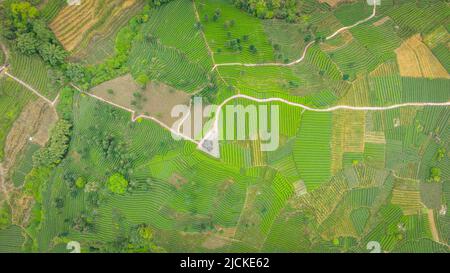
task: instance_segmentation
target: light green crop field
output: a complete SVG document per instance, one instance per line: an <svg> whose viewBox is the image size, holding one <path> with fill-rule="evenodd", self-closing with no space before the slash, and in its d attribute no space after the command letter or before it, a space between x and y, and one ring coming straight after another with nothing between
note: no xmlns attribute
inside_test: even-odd
<svg viewBox="0 0 450 273"><path fill-rule="evenodd" d="M257 19L230 5L226 1L220 0L213 0L211 1L196 1L201 23L207 40L214 53L214 56L217 63L233 62L252 63L256 63L269 62L274 60L273 50L265 34L263 24ZM227 41L239 40L240 49L227 47ZM250 47L252 45L256 48L256 52L251 52ZM217 11L218 15L218 20L214 20L214 15Z"/></svg>
<svg viewBox="0 0 450 273"><path fill-rule="evenodd" d="M369 253L372 245L379 245L381 252L449 252L450 224L450 107L449 5L447 0L409 1L382 0L375 13L366 0L344 1L299 0L293 1L193 0L115 0L102 8L103 1L90 0L80 7L68 7L65 1L31 1L9 0L10 5L0 5L0 252L69 253L71 244L79 242L82 253L304 253ZM87 24L65 28L55 18L73 19ZM49 107L23 111L34 106L37 100ZM16 16L18 3L26 16ZM68 52L64 47L68 45L76 46ZM93 93L99 86L104 91Z"/></svg>
<svg viewBox="0 0 450 273"><path fill-rule="evenodd" d="M233 85L235 89L244 94L250 93L253 94L262 94L258 97L270 97L288 95L292 92L295 92L301 84L301 80L294 72L292 68L288 67L243 67L239 66L235 67L229 66L231 67L223 67L219 68L219 72L227 84Z"/></svg>
<svg viewBox="0 0 450 273"><path fill-rule="evenodd" d="M43 62L41 58L35 57L31 57L24 56L18 52L14 51L11 51L9 60L10 66L9 70L14 76L18 77L24 81L32 87L40 92L46 97L52 100L56 97L59 90L59 86L51 77L57 77L55 73L58 73Z"/></svg>
<svg viewBox="0 0 450 273"><path fill-rule="evenodd" d="M196 19L194 6L192 2L188 1L176 1L151 11L149 15L149 20L145 25L142 30L143 35L150 35L157 39L162 44L167 47L175 48L183 52L190 61L197 64L207 70L212 67L211 58L208 54L207 48L202 38L200 30L195 28ZM178 35L173 35L173 33L167 32L167 29L171 29Z"/></svg>
<svg viewBox="0 0 450 273"><path fill-rule="evenodd" d="M24 238L21 230L20 227L15 226L11 226L6 229L2 229L0 232L0 252L4 253L11 252L19 252L24 242Z"/></svg>
<svg viewBox="0 0 450 273"><path fill-rule="evenodd" d="M314 113L308 112L303 115L301 125L294 148L293 155L298 169L304 182L308 188L315 188L319 186L321 182L328 180L330 177L330 163L331 129L331 115L328 113Z"/></svg>
<svg viewBox="0 0 450 273"><path fill-rule="evenodd" d="M368 4L363 2L365 1L357 1L354 3L344 4L339 6L335 11L334 14L339 21L345 26L354 24L358 21L362 20L368 17L372 12L372 6L366 5Z"/></svg>
<svg viewBox="0 0 450 273"><path fill-rule="evenodd" d="M154 42L148 42L144 41L133 47L128 65L131 67L131 72L136 79L141 75L149 75L149 78L152 79L163 82L171 86L191 92L198 90L205 86L208 82L208 71L203 68L200 64L192 62L186 57L185 53L181 52L175 48L166 46L158 41Z"/></svg>

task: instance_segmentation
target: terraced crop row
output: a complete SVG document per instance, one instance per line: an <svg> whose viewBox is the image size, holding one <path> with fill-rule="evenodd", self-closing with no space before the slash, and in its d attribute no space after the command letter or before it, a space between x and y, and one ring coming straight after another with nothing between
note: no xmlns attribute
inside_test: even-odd
<svg viewBox="0 0 450 273"><path fill-rule="evenodd" d="M432 49L432 51L433 53L444 67L447 71L449 74L450 72L450 60L448 57L448 53L449 49L445 44L441 44Z"/></svg>
<svg viewBox="0 0 450 273"><path fill-rule="evenodd" d="M318 67L319 71L323 71L322 73L328 76L332 79L339 80L342 78L342 73L337 66L333 61L327 54L320 50L321 49L317 46L313 46L309 48L309 49L306 56L306 61Z"/></svg>
<svg viewBox="0 0 450 273"><path fill-rule="evenodd" d="M399 47L401 43L401 39L397 35L394 23L389 20L380 26L376 26L365 24L360 25L350 30L354 38L358 40L364 47L368 49L372 56L376 56L379 63L385 62L389 60L395 60L395 54L394 50Z"/></svg>
<svg viewBox="0 0 450 273"><path fill-rule="evenodd" d="M78 60L89 65L100 63L106 59L113 56L115 53L116 38L121 28L126 26L130 18L137 14L142 10L144 3L143 1L138 1L137 3L118 14L116 16L113 20L109 20L107 24L102 25L98 28L94 29L90 34L91 39L84 39L82 43L76 48L72 54L73 57Z"/></svg>
<svg viewBox="0 0 450 273"><path fill-rule="evenodd" d="M173 1L159 8L152 9L149 14L149 21L144 26L142 30L142 35L151 39L156 39L165 46L171 48L175 48L182 52L188 58L190 62L194 63L208 71L212 68L212 63L205 43L202 37L201 29L195 27L196 21L196 17L192 1L184 0L179 1Z"/></svg>
<svg viewBox="0 0 450 273"><path fill-rule="evenodd" d="M198 10L201 24L209 44L214 53L216 63L242 62L243 63L260 63L274 61L274 56L272 47L269 43L265 34L262 24L258 19L231 5L223 0L214 0L206 1L198 0L196 3ZM227 42L233 40L238 41L235 39L239 39L235 48L227 47ZM220 15L218 15L216 20L214 19L216 11L219 11ZM252 52L250 47L252 44L256 50ZM238 50L238 43L242 48Z"/></svg>
<svg viewBox="0 0 450 273"><path fill-rule="evenodd" d="M135 79L142 75L146 75L151 79L163 82L177 89L184 90L187 92L193 92L205 86L208 81L207 71L200 65L191 61L185 53L175 48L166 46L158 42L144 41L140 43L135 43L131 51L128 64Z"/></svg>
<svg viewBox="0 0 450 273"><path fill-rule="evenodd" d="M331 157L331 151L330 147L331 143L331 113L322 113L306 112L303 116L301 125L293 151L294 158L301 177L304 181L309 191L313 190L319 187L321 183L327 182L330 177Z"/></svg>
<svg viewBox="0 0 450 273"><path fill-rule="evenodd" d="M67 50L71 50L75 48L76 44L80 42L82 38L83 33L93 25L97 19L95 18L98 1L94 0L87 0L82 2L82 4L78 6L68 6L62 10L50 25L51 28L58 38L59 40ZM79 26L83 26L81 30Z"/></svg>
<svg viewBox="0 0 450 273"><path fill-rule="evenodd" d="M335 50L327 53L330 57L336 64L342 72L343 74L347 74L350 79L354 79L357 74L370 72L375 69L380 62L377 59L364 45L354 39L353 41L344 47Z"/></svg>
<svg viewBox="0 0 450 273"><path fill-rule="evenodd" d="M271 66L257 67L226 66L218 68L219 72L226 82L236 90L243 94L254 96L259 98L280 97L287 97L297 89L302 84L301 80L290 67ZM302 98L293 98L296 96L289 96L291 100L300 99Z"/></svg>
<svg viewBox="0 0 450 273"><path fill-rule="evenodd" d="M45 19L47 22L51 21L56 17L58 13L67 3L67 1L65 0L53 0L49 1L45 1L47 2L40 11L41 13L41 17Z"/></svg>
<svg viewBox="0 0 450 273"><path fill-rule="evenodd" d="M450 100L450 92L448 92L448 80L442 79L406 78L402 78L402 101L405 102L419 101L420 102L446 102Z"/></svg>
<svg viewBox="0 0 450 273"><path fill-rule="evenodd" d="M370 16L373 10L373 6L368 5L366 1L357 1L352 3L339 5L339 6L334 12L334 14L339 21L345 26L353 25L357 22Z"/></svg>
<svg viewBox="0 0 450 273"><path fill-rule="evenodd" d="M242 166L240 167L247 166L245 167L251 166L251 155L250 150L237 145L232 143L227 144L223 143L221 143L220 148L220 154L222 159L226 162L235 166Z"/></svg>
<svg viewBox="0 0 450 273"><path fill-rule="evenodd" d="M27 83L49 99L52 100L57 96L59 89L56 85L51 79L51 75L55 72L46 64L43 61L39 56L26 56L12 50L10 58L9 57L10 67L9 72L16 77Z"/></svg>
<svg viewBox="0 0 450 273"><path fill-rule="evenodd" d="M11 226L6 229L0 230L0 253L16 253L21 251L22 249L22 245L25 239L22 234L22 230L20 227L16 226Z"/></svg>
<svg viewBox="0 0 450 273"><path fill-rule="evenodd" d="M110 24L113 20L117 20L124 11L136 4L135 0L117 0L104 2L99 0L88 0L84 1L81 1L81 5L72 5L64 7L58 14L50 24L50 27L54 32L56 36L68 52L74 50L86 38L91 39L88 36L97 28L104 25ZM80 45L83 47L86 45Z"/></svg>
<svg viewBox="0 0 450 273"><path fill-rule="evenodd" d="M436 3L423 7L418 7L418 3L414 2L407 2L386 12L389 17L393 19L396 24L400 26L400 30L399 35L402 37L408 37L416 33L425 33L432 30L433 28L442 24L450 14L449 9L443 1L437 1Z"/></svg>

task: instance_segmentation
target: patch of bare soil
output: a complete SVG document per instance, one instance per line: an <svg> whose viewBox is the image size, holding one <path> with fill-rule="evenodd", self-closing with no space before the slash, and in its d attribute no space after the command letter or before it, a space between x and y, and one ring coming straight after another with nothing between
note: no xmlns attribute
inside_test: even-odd
<svg viewBox="0 0 450 273"><path fill-rule="evenodd" d="M50 137L50 132L53 127L56 123L58 119L58 116L54 108L50 107L46 107L46 108L39 122L39 127L38 127L36 132L32 138L32 141L37 144L41 146L44 146L48 141Z"/></svg>
<svg viewBox="0 0 450 273"><path fill-rule="evenodd" d="M390 17L386 16L377 21L372 24L375 26L380 26L382 25L390 19Z"/></svg>
<svg viewBox="0 0 450 273"><path fill-rule="evenodd" d="M2 201L0 204L1 206L5 201L11 209L11 223L23 227L27 226L30 218L30 214L34 201L33 197L24 193L21 189L14 188L12 184L7 182L5 175L4 169L2 164L0 162L0 200Z"/></svg>
<svg viewBox="0 0 450 273"><path fill-rule="evenodd" d="M213 233L206 238L202 245L205 248L210 249L214 249L221 248L231 243L231 241L237 241L234 238L236 231L236 227L229 227L227 228L219 226L215 226L215 228L217 232Z"/></svg>
<svg viewBox="0 0 450 273"><path fill-rule="evenodd" d="M219 236L215 234L210 235L212 236L207 237L205 241L202 244L203 247L207 249L216 249L221 248L229 244L229 239Z"/></svg>
<svg viewBox="0 0 450 273"><path fill-rule="evenodd" d="M6 172L14 165L18 154L22 152L28 141L32 141L42 146L48 141L49 136L49 132L57 120L57 116L56 111L45 102L40 100L37 100L26 105L19 117L14 123L6 139L5 148L5 159L3 166Z"/></svg>
<svg viewBox="0 0 450 273"><path fill-rule="evenodd" d="M321 49L327 52L334 51L338 49L342 48L349 44L353 39L353 37L350 31L346 30L344 31L343 31L339 37L337 37L331 41L327 41L323 43L320 45Z"/></svg>
<svg viewBox="0 0 450 273"><path fill-rule="evenodd" d="M15 189L9 196L9 202L11 210L11 222L16 225L23 227L27 226L29 222L32 208L34 203L34 199L33 196L26 194L19 190Z"/></svg>
<svg viewBox="0 0 450 273"><path fill-rule="evenodd" d="M69 154L69 156L75 160L75 162L79 163L81 160L81 155L76 151L71 151Z"/></svg>
<svg viewBox="0 0 450 273"><path fill-rule="evenodd" d="M303 180L299 180L293 184L294 188L295 195L298 197L299 197L307 193L307 189L305 184Z"/></svg>
<svg viewBox="0 0 450 273"><path fill-rule="evenodd" d="M188 183L188 180L180 175L176 173L174 173L169 179L169 183L175 187L178 191L184 184Z"/></svg>
<svg viewBox="0 0 450 273"><path fill-rule="evenodd" d="M229 187L235 183L232 179L228 179L224 181L223 181L220 186L219 185L218 192L221 194L225 194L226 192L229 188Z"/></svg>
<svg viewBox="0 0 450 273"><path fill-rule="evenodd" d="M173 107L180 104L189 105L190 98L189 94L171 87L162 83L156 82L149 82L145 88L143 88L136 83L130 74L125 75L101 84L91 89L91 93L107 101L121 106L136 112L137 115L142 114L148 115L158 119L159 120L170 126L178 119L171 117L171 112Z"/></svg>

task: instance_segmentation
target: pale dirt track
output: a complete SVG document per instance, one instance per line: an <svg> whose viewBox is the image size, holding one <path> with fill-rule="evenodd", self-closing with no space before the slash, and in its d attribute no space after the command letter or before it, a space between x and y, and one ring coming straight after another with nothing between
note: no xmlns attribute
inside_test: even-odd
<svg viewBox="0 0 450 273"><path fill-rule="evenodd" d="M438 230L436 226L433 210L432 209L428 209L427 212L428 219L430 227L430 228L432 235L434 241L439 242L440 242Z"/></svg>
<svg viewBox="0 0 450 273"><path fill-rule="evenodd" d="M257 64L245 63L227 63L215 64L211 70L212 71L214 71L217 67L224 66L242 66L249 67L272 66L285 66L283 67L295 65L303 61L309 48L316 42L312 41L306 45L300 58L292 62L288 63L261 63ZM355 23L352 25L343 27L339 29L332 34L326 37L325 40L329 40L332 39L339 34L344 31L355 27L370 20L374 17L376 16L376 6L378 5L374 5L373 11L371 15L368 17ZM194 5L195 7L195 2ZM206 43L206 38L205 41Z"/></svg>
<svg viewBox="0 0 450 273"><path fill-rule="evenodd" d="M259 103L276 102L280 102L296 107L302 108L305 110L316 112L331 112L341 110L366 111L383 111L395 109L405 107L412 107L435 106L450 106L450 102L419 102L396 104L382 107L362 106L337 105L332 107L326 108L313 108L302 104L296 103L280 98L274 98L260 99L245 95L241 94L237 94L225 100L220 104L215 113L215 118L214 125L201 141L199 145L204 142L204 140L211 136L218 127L219 114L224 105L233 100L239 98L251 100Z"/></svg>

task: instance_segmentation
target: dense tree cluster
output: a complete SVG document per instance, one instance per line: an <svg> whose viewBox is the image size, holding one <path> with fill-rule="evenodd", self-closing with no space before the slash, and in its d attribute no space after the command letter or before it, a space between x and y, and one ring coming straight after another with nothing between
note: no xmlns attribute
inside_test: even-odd
<svg viewBox="0 0 450 273"><path fill-rule="evenodd" d="M92 231L94 227L93 222L93 218L89 216L86 214L80 214L72 220L72 224L71 227L75 230L83 233L84 232L88 232Z"/></svg>
<svg viewBox="0 0 450 273"><path fill-rule="evenodd" d="M86 181L84 177L80 176L80 178L79 176L75 182L75 184L76 188L80 189L84 189L85 186L87 182Z"/></svg>
<svg viewBox="0 0 450 273"><path fill-rule="evenodd" d="M27 1L7 0L0 4L0 12L3 20L1 23L1 33L18 52L27 56L31 56L36 55L41 57L43 61L51 67L49 75L54 86L58 88L64 86L68 80L79 84L88 82L88 72L83 66L69 63L65 60L68 54L60 44L54 34L48 27L46 22L40 18L39 11L35 6L41 1Z"/></svg>
<svg viewBox="0 0 450 273"><path fill-rule="evenodd" d="M109 161L113 162L117 162L121 163L114 167L112 171L127 174L132 167L132 163L134 159L134 155L129 153L126 143L117 139L113 134L107 133L102 135L97 137L97 136L92 139L94 141L95 145L101 148L103 158Z"/></svg>
<svg viewBox="0 0 450 273"><path fill-rule="evenodd" d="M7 0L0 4L0 15L6 19L1 22L1 33L5 37L16 47L17 51L25 55L29 56L37 54L48 64L52 67L54 82L58 82L62 86L68 81L73 82L86 89L119 75L127 72L126 64L131 44L138 32L140 25L148 20L148 11L151 6L156 6L169 1L158 1L148 0L149 4L144 7L141 14L135 16L129 21L128 25L120 30L116 38L115 52L114 56L108 59L102 64L87 67L77 64L67 62L66 58L68 54L60 44L53 33L48 27L46 23L39 15L39 11L35 6L41 1L29 1Z"/></svg>
<svg viewBox="0 0 450 273"><path fill-rule="evenodd" d="M28 56L35 54L39 54L43 60L53 67L57 67L62 65L67 55L66 51L61 46L50 29L46 25L45 21L39 18L39 10L29 2L25 1L10 1L12 0L4 2L1 8L4 20L2 21L3 35L14 43L19 52Z"/></svg>
<svg viewBox="0 0 450 273"><path fill-rule="evenodd" d="M297 0L232 0L232 3L238 8L245 10L251 14L259 18L264 19L270 19L274 18L281 19L285 19L290 22L295 22L298 16L297 5Z"/></svg>
<svg viewBox="0 0 450 273"><path fill-rule="evenodd" d="M430 168L429 179L428 177L428 182L440 182L441 180L442 171L439 167L433 166L435 167ZM441 162L447 155L447 149L444 147L439 147L435 155L435 159L437 162Z"/></svg>
<svg viewBox="0 0 450 273"><path fill-rule="evenodd" d="M121 174L117 173L115 174L114 174L108 179L107 184L108 189L113 193L118 194L124 194L126 191L128 186L128 182Z"/></svg>
<svg viewBox="0 0 450 273"><path fill-rule="evenodd" d="M128 249L134 252L161 252L161 249L156 246L153 241L153 231L151 227L146 224L140 224L142 225L135 226L131 228L128 240L129 242Z"/></svg>
<svg viewBox="0 0 450 273"><path fill-rule="evenodd" d="M62 209L64 206L64 199L57 197L59 198L55 198L53 202L55 207L55 208L60 209Z"/></svg>
<svg viewBox="0 0 450 273"><path fill-rule="evenodd" d="M66 184L70 192L70 196L75 197L79 194L80 191L84 191L85 193L84 197L89 208L96 208L100 205L104 195L104 191L102 190L101 186L97 181L93 180L88 180L84 177L67 169L63 175L63 180Z"/></svg>
<svg viewBox="0 0 450 273"><path fill-rule="evenodd" d="M66 184L70 192L70 195L73 197L77 196L79 188L78 188L76 183L77 181L80 177L76 174L71 171L67 170L66 170L63 175L63 180Z"/></svg>
<svg viewBox="0 0 450 273"><path fill-rule="evenodd" d="M85 191L85 198L87 205L91 208L97 208L100 204L102 200L103 192L100 183L94 180L87 181L84 177L77 174L69 170L66 170L63 175L63 180L66 184L69 189L71 197L77 196L80 191Z"/></svg>
<svg viewBox="0 0 450 273"><path fill-rule="evenodd" d="M226 40L225 47L233 51L242 51L242 49L241 40L238 38L234 39Z"/></svg>
<svg viewBox="0 0 450 273"><path fill-rule="evenodd" d="M432 167L430 170L430 176L429 181L434 182L440 182L441 180L441 169L437 167Z"/></svg>
<svg viewBox="0 0 450 273"><path fill-rule="evenodd" d="M117 35L115 47L115 54L100 64L85 67L83 65L71 63L66 60L68 54L60 44L53 33L48 27L45 21L40 18L39 11L36 6L42 2L38 0L21 1L17 0L7 0L0 3L0 15L6 19L1 22L1 33L5 37L16 47L17 51L28 56L35 55L39 55L52 69L51 75L53 82L59 86L63 86L69 82L75 83L84 89L87 89L117 76L128 72L127 62L132 43L134 39L138 34L142 24L148 21L148 12L151 8L160 6L172 0L149 0L140 13L129 20L128 25L122 28ZM138 81L141 85L145 85L149 81L148 77L141 76Z"/></svg>
<svg viewBox="0 0 450 273"><path fill-rule="evenodd" d="M126 65L133 40L137 36L142 24L148 21L148 12L151 6L147 5L142 9L141 14L136 15L129 21L127 26L123 27L116 36L115 55L107 60L103 63L95 66L89 67L87 71L86 70L87 76L86 87L90 86L94 86L100 83L108 80L118 75L128 72L128 68Z"/></svg>
<svg viewBox="0 0 450 273"><path fill-rule="evenodd" d="M148 0L149 4L152 6L158 7L164 4L171 2L173 0Z"/></svg>
<svg viewBox="0 0 450 273"><path fill-rule="evenodd" d="M60 95L56 109L60 118L70 121L72 121L73 117L72 114L73 114L72 110L73 106L73 96L75 91L72 88L66 87L60 91Z"/></svg>
<svg viewBox="0 0 450 273"><path fill-rule="evenodd" d="M33 155L33 160L34 166L44 166L53 167L59 164L64 157L68 149L70 140L71 134L72 123L66 120L62 119L57 122L57 123L53 129L51 135L50 139L46 146L42 148Z"/></svg>
<svg viewBox="0 0 450 273"><path fill-rule="evenodd" d="M161 247L156 245L153 240L153 230L149 225L145 224L139 224L141 225L132 226L127 234L121 234L114 239L113 241L101 246L97 250L101 252L116 252L125 253L129 252L134 253L161 253L167 251Z"/></svg>
<svg viewBox="0 0 450 273"><path fill-rule="evenodd" d="M446 156L447 152L446 148L444 147L440 147L437 152L436 155L436 160L439 162Z"/></svg>
<svg viewBox="0 0 450 273"><path fill-rule="evenodd" d="M85 191L87 194L85 195L85 199L87 204L89 208L94 209L94 208L98 208L103 200L104 200L104 194L103 196L102 192L98 192L98 185L96 182L92 181L86 185ZM94 185L96 186L95 191L87 191L88 186L89 184ZM91 190L92 190L92 188L88 189Z"/></svg>
<svg viewBox="0 0 450 273"><path fill-rule="evenodd" d="M34 19L38 17L39 13L38 9L31 4L30 2L26 1L22 1L6 0L1 3L0 8L1 13L3 21L2 22L3 32L4 36L10 39L14 39L18 33L22 33L29 30Z"/></svg>

